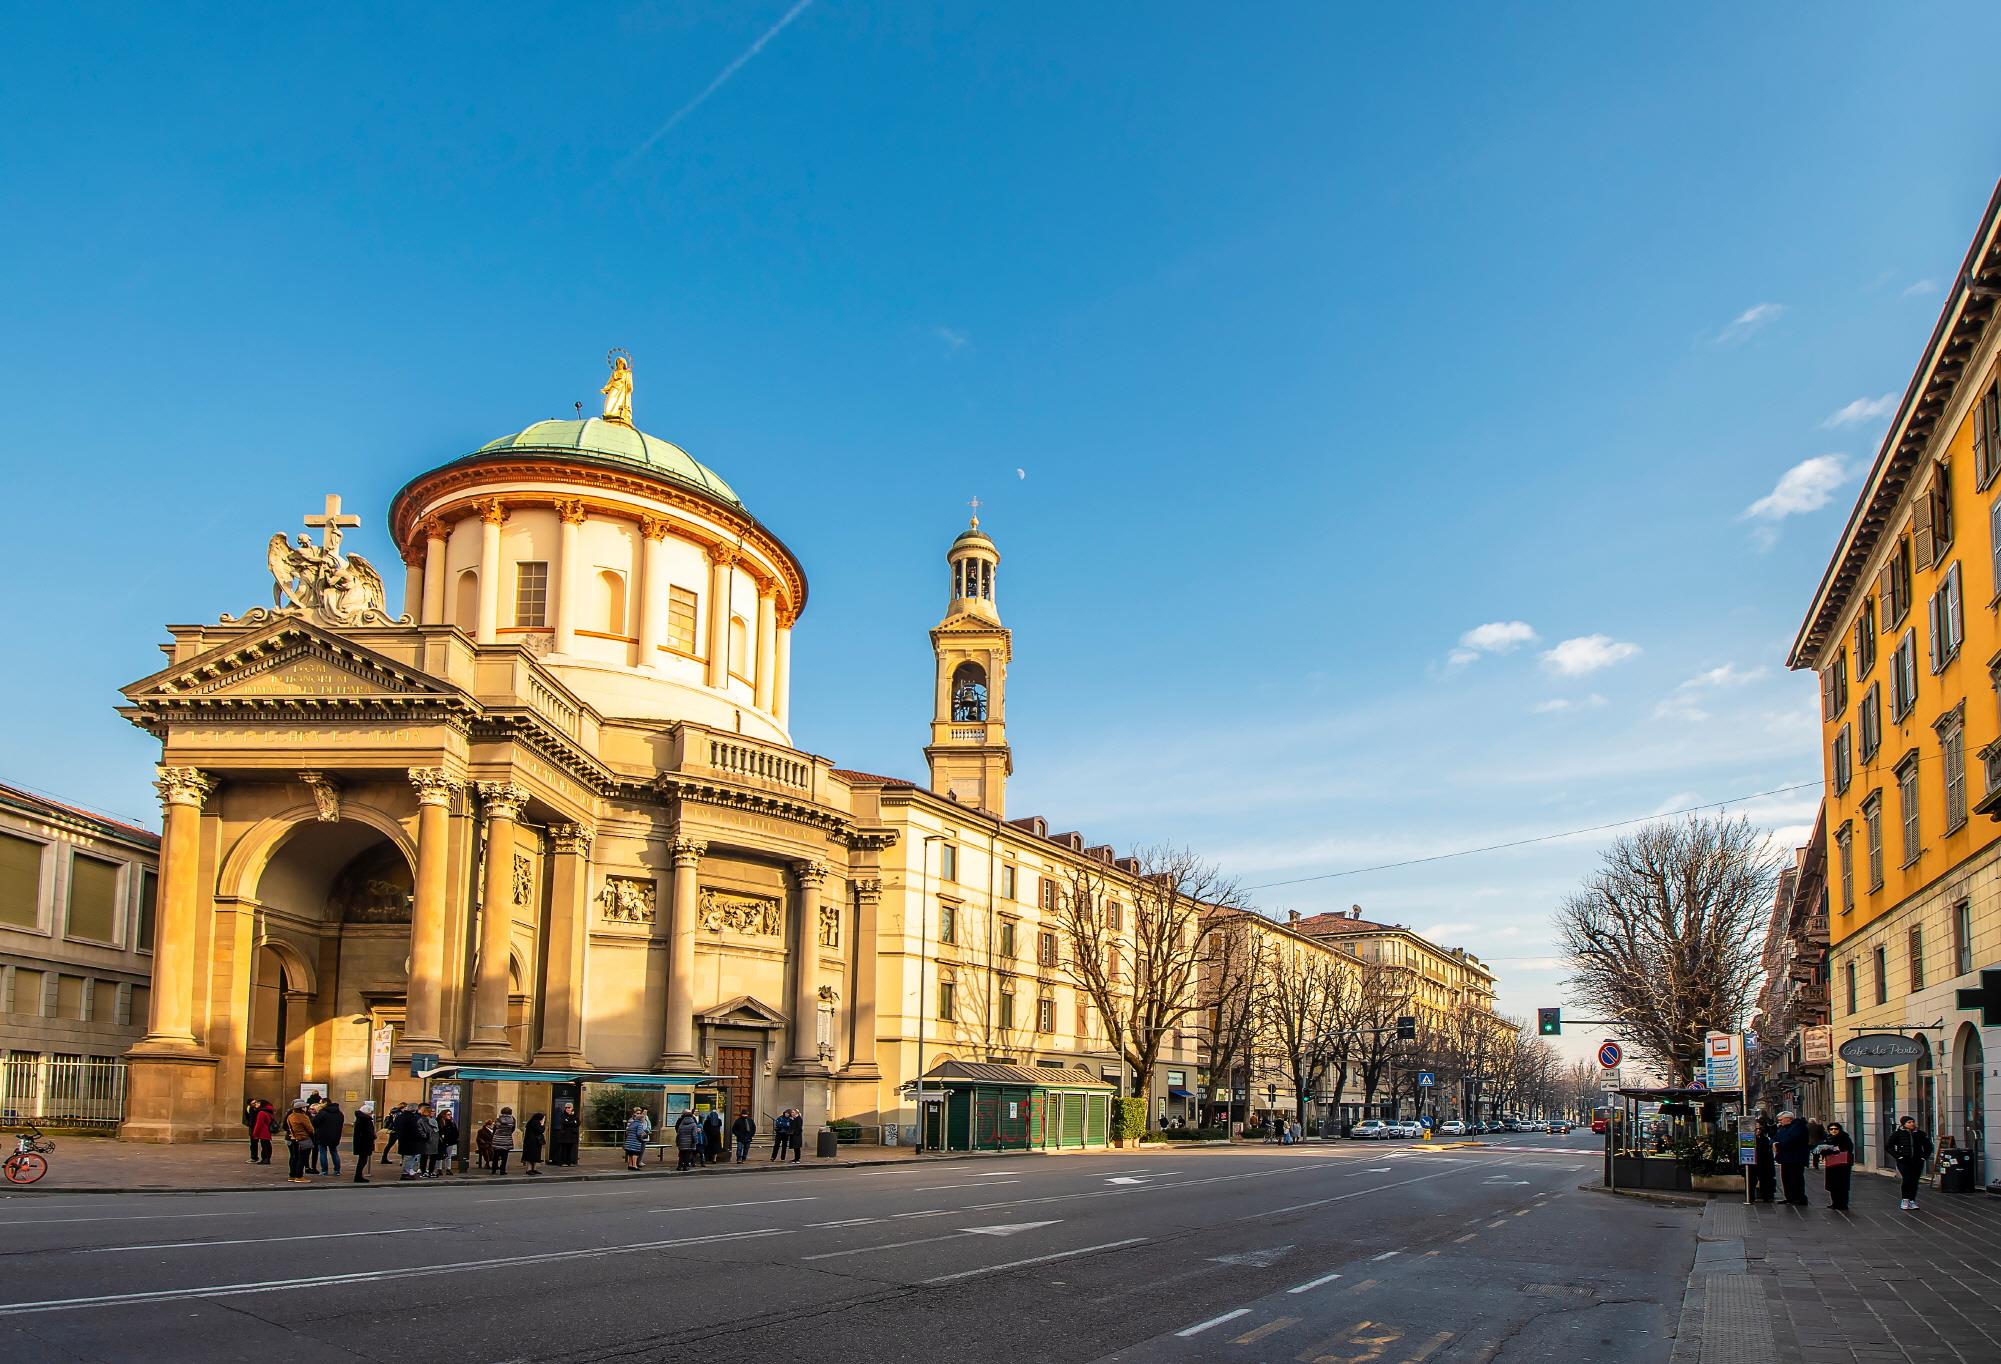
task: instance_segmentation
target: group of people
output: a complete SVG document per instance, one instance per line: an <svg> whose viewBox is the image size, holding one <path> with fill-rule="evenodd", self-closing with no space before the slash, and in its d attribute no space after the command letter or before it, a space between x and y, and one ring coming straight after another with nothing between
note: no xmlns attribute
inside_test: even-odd
<svg viewBox="0 0 2001 1364"><path fill-rule="evenodd" d="M1806 1121L1790 1111L1782 1111L1773 1123L1757 1119L1751 1176L1753 1200L1769 1203L1775 1201L1775 1176L1785 1204L1807 1206L1806 1173L1810 1165L1822 1171L1831 1210L1848 1211L1854 1160L1854 1141L1837 1120L1824 1124ZM1917 1191L1934 1150L1932 1141L1911 1115L1904 1115L1885 1146L1901 1175L1901 1210L1918 1211Z"/></svg>
<svg viewBox="0 0 2001 1364"><path fill-rule="evenodd" d="M315 1092L295 1101L282 1117L268 1100L254 1099L245 1104L242 1120L248 1132L249 1163L270 1166L274 1141L282 1137L288 1153L288 1183L309 1183L314 1176L340 1175L342 1140L348 1129L347 1117L338 1102ZM355 1157L355 1182L367 1183L367 1166L372 1153L377 1128L372 1101L363 1101L354 1117L352 1151Z"/></svg>
<svg viewBox="0 0 2001 1364"><path fill-rule="evenodd" d="M721 1110L712 1109L703 1114L685 1109L674 1122L674 1142L678 1172L715 1164L729 1163L729 1152L725 1145L725 1126ZM798 1161L802 1158L804 1121L797 1110L787 1108L774 1121L771 1161ZM642 1169L653 1129L651 1115L645 1108L634 1108L626 1126L623 1147L628 1170ZM727 1131L737 1164L747 1162L759 1129L748 1108L739 1108Z"/></svg>

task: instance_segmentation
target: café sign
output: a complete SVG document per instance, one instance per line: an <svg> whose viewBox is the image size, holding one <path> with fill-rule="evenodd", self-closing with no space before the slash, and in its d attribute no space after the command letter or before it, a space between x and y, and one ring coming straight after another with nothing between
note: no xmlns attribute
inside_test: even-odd
<svg viewBox="0 0 2001 1364"><path fill-rule="evenodd" d="M1865 1033L1845 1041L1839 1048L1839 1056L1849 1064L1872 1069L1887 1069L1909 1064L1922 1058L1928 1051L1922 1040L1892 1033Z"/></svg>

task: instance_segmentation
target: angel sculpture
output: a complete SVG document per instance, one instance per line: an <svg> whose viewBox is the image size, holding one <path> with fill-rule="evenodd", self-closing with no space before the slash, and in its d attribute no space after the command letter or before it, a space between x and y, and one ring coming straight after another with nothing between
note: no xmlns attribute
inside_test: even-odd
<svg viewBox="0 0 2001 1364"><path fill-rule="evenodd" d="M383 578L365 557L354 554L343 556L328 548L314 544L308 535L300 535L295 546L283 533L274 534L267 546L267 563L274 578L273 605L278 611L290 610L340 625L380 621L386 613L386 593Z"/></svg>

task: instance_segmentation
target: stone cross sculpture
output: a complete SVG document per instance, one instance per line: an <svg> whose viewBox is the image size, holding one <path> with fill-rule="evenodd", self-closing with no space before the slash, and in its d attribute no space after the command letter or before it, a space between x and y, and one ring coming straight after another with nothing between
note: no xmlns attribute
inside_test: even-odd
<svg viewBox="0 0 2001 1364"><path fill-rule="evenodd" d="M282 532L273 535L267 545L267 565L274 579L272 607L255 607L239 619L224 613L220 621L225 624L254 624L281 617L302 617L327 626L410 624L409 617L393 618L387 613L385 585L379 572L362 555L340 553L342 531L360 525L360 517L341 513L339 496L327 496L324 513L303 518L307 527L320 530L322 541L316 545L308 534L301 534L293 545Z"/></svg>

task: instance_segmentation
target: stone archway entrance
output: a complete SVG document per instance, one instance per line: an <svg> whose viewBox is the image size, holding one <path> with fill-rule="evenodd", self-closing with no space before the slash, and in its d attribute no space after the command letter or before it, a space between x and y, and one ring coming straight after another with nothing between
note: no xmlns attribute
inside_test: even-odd
<svg viewBox="0 0 2001 1364"><path fill-rule="evenodd" d="M1985 1115L1984 1050L1979 1030L1969 1023L1961 1025L1954 1049L1957 1073L1955 1114L1952 1126L1961 1146L1974 1151L1976 1176L1984 1182L1986 1178L1984 1128Z"/></svg>

